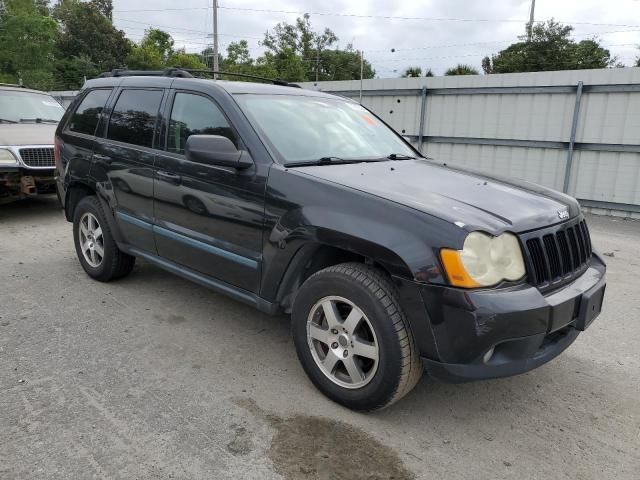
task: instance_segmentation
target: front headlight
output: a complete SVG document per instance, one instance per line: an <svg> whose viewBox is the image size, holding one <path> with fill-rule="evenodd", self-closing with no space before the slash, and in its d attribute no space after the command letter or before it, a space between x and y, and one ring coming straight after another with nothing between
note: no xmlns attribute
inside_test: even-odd
<svg viewBox="0 0 640 480"><path fill-rule="evenodd" d="M454 285L468 288L493 286L503 281L516 281L521 279L525 274L524 262L519 242L516 236L507 232L496 237L480 232L472 232L466 237L462 251L446 249L441 250L441 258L450 282Z"/></svg>
<svg viewBox="0 0 640 480"><path fill-rule="evenodd" d="M2 148L0 148L0 165L8 165L17 164L17 160L16 158L10 150Z"/></svg>

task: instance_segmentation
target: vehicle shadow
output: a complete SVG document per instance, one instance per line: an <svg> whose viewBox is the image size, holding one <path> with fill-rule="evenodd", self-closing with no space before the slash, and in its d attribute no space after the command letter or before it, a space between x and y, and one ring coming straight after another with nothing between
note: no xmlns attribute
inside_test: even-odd
<svg viewBox="0 0 640 480"><path fill-rule="evenodd" d="M59 215L62 220L62 214L61 207L55 194L48 194L0 205L0 222L4 223L19 219L22 223L26 220L42 218Z"/></svg>

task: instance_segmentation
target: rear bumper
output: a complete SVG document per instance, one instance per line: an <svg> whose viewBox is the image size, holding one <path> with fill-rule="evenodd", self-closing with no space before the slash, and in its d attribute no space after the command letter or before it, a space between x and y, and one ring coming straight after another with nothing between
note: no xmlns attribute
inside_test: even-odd
<svg viewBox="0 0 640 480"><path fill-rule="evenodd" d="M453 288L424 286L421 291L430 321L438 356L423 355L424 366L430 375L447 382L461 382L509 376L529 371L555 358L572 344L577 337L600 312L605 286L605 264L594 254L590 266L584 274L570 284L545 296L536 289L529 286L480 292L465 291Z"/></svg>

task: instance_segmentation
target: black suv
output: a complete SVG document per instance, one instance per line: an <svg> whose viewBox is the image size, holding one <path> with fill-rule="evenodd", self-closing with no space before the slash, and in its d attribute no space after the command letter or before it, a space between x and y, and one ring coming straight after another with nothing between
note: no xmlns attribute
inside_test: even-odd
<svg viewBox="0 0 640 480"><path fill-rule="evenodd" d="M370 410L388 406L412 390L425 369L431 376L451 382L508 376L538 367L564 351L600 312L605 286L605 263L592 249L589 233L578 203L573 198L544 187L457 170L424 157L371 112L349 99L288 86L198 79L179 69L160 73L115 72L88 82L58 126L55 141L59 191L67 220L72 221L77 256L88 275L103 282L130 274L136 257L270 313L290 313L296 351L309 378L326 396L353 409Z"/></svg>

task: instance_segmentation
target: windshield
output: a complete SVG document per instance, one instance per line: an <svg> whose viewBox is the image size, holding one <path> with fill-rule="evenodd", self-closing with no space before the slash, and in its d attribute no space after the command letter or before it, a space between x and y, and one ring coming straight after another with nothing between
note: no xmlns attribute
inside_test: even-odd
<svg viewBox="0 0 640 480"><path fill-rule="evenodd" d="M391 154L414 157L416 153L405 144L401 138L363 107L356 103L340 99L294 95L267 95L239 94L235 96L242 109L272 148L280 155L285 164L292 163L314 162L322 158L337 158L343 160L353 160L373 158L386 158Z"/></svg>
<svg viewBox="0 0 640 480"><path fill-rule="evenodd" d="M46 121L49 120L58 122L62 117L65 111L61 105L50 95L16 90L0 90L0 119L11 122L19 122L22 120L33 121L38 119Z"/></svg>

